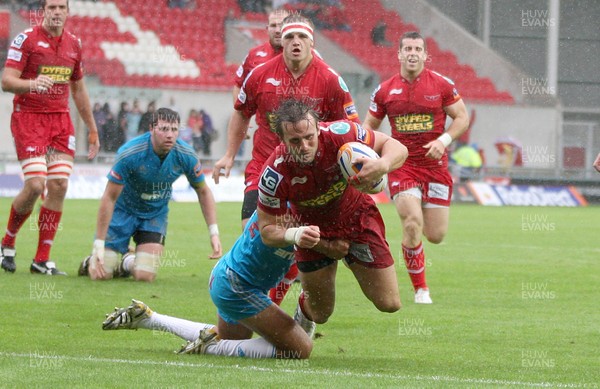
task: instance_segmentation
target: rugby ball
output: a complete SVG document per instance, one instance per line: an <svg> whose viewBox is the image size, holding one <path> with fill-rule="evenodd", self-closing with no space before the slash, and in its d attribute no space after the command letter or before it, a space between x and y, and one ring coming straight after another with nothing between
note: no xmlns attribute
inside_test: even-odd
<svg viewBox="0 0 600 389"><path fill-rule="evenodd" d="M343 175L346 180L355 175L361 170L363 164L356 162L359 157L364 157L374 159L380 158L378 154L372 149L366 145L358 142L350 142L341 146L338 151L337 161ZM374 185L369 188L359 187L358 189L365 193L372 194L377 194L384 190L388 181L387 174L384 174Z"/></svg>

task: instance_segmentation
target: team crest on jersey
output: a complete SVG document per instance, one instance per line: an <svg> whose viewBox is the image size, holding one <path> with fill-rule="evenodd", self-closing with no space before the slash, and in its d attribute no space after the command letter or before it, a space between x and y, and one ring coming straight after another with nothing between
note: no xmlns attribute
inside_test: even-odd
<svg viewBox="0 0 600 389"><path fill-rule="evenodd" d="M279 173L268 166L265 170L261 176L259 184L259 189L260 189L267 194L275 196L277 189L279 185L283 180L283 176Z"/></svg>
<svg viewBox="0 0 600 389"><path fill-rule="evenodd" d="M20 33L13 41L11 45L11 47L18 48L16 49L21 49L22 45L28 37L26 34L22 33Z"/></svg>
<svg viewBox="0 0 600 389"><path fill-rule="evenodd" d="M350 131L351 127L349 123L345 122L335 122L328 126L326 130L338 135L342 135L346 134Z"/></svg>
<svg viewBox="0 0 600 389"><path fill-rule="evenodd" d="M437 101L440 97L439 93L438 95L424 95L425 100L430 101Z"/></svg>
<svg viewBox="0 0 600 389"><path fill-rule="evenodd" d="M349 91L349 90L345 82L341 76L338 76L338 81L340 86L342 90L348 93Z"/></svg>

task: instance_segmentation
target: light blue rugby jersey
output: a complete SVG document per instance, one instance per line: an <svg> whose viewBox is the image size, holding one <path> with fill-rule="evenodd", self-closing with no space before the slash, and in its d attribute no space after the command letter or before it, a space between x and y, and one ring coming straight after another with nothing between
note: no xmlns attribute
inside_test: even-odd
<svg viewBox="0 0 600 389"><path fill-rule="evenodd" d="M242 234L234 244L232 248L221 260L231 269L250 284L265 291L275 287L288 271L294 259L294 253L293 246L284 247L280 248L267 246L262 241L259 231L256 210L249 220Z"/></svg>
<svg viewBox="0 0 600 389"><path fill-rule="evenodd" d="M151 133L146 133L129 141L119 148L116 161L107 177L110 181L124 186L122 192L117 201L116 206L141 218L152 218L168 212L168 205L172 192L172 185L183 173L193 187L205 181L202 171L202 166L191 146L178 139L174 147L162 161L154 151L151 142Z"/></svg>

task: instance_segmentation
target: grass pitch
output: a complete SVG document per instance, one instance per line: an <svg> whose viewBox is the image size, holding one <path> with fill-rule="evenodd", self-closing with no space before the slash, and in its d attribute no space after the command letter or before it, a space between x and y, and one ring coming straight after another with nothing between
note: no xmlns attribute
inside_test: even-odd
<svg viewBox="0 0 600 389"><path fill-rule="evenodd" d="M98 202L68 200L52 256L69 277L30 276L28 268L35 251L37 229L33 218L25 224L17 242L17 273L0 275L0 386L21 387L315 387L597 387L600 380L600 254L596 226L600 216L600 208L543 208L452 206L450 232L442 245L425 244L433 306L414 305L408 276L400 257L401 225L392 205L379 206L387 223L388 240L395 256L404 309L394 314L380 313L365 299L350 272L341 265L337 276L337 307L329 322L318 327L319 335L310 361L256 360L207 356L174 355L184 341L172 335L153 331L101 331L100 323L114 306L127 306L133 297L142 300L157 312L214 324L216 313L207 293L208 274L215 262L208 259L210 250L207 230L197 204L172 203L166 249L156 282L147 285L126 280L95 282L76 276L77 266L91 250ZM238 236L240 204L218 204L222 241L226 251ZM283 307L292 314L299 291L296 283L284 302ZM0 199L0 223L5 226L10 199Z"/></svg>

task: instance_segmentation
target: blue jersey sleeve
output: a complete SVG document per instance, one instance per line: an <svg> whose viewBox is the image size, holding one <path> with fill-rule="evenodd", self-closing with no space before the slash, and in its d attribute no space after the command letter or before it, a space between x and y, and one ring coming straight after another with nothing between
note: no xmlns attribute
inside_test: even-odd
<svg viewBox="0 0 600 389"><path fill-rule="evenodd" d="M191 146L186 144L178 142L178 150L180 153L182 160L182 165L183 171L188 181L192 187L196 187L201 184L205 182L205 177L203 173L203 169L202 164L195 153Z"/></svg>

